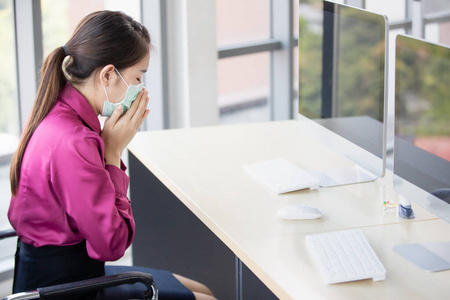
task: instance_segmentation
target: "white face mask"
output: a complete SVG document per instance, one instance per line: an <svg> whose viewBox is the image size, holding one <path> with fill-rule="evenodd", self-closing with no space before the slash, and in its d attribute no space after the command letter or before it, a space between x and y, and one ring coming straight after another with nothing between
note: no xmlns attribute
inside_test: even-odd
<svg viewBox="0 0 450 300"><path fill-rule="evenodd" d="M107 101L104 101L103 109L102 112L102 116L107 116L107 117L111 116L115 109L118 105L122 105L123 109L122 110L122 115L129 109L133 101L137 98L138 94L142 91L143 87L143 83L141 83L137 85L129 85L124 79L117 69L115 69L115 70L127 86L127 91L125 96L123 100L117 103L111 103L108 96L105 85L103 87L106 95Z"/></svg>

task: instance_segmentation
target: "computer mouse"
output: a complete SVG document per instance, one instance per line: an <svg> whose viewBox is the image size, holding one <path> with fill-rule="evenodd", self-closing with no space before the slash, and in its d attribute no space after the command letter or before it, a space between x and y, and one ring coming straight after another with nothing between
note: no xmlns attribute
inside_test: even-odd
<svg viewBox="0 0 450 300"><path fill-rule="evenodd" d="M319 209L312 206L305 205L301 204L294 204L296 205L292 205L280 208L277 212L278 217L288 220L298 220L313 219L317 219L321 217L322 213Z"/></svg>

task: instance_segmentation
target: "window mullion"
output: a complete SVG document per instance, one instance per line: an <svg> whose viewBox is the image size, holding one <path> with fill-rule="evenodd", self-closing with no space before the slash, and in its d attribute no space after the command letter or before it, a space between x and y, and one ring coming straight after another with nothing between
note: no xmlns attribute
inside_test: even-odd
<svg viewBox="0 0 450 300"><path fill-rule="evenodd" d="M26 0L14 0L14 22L15 30L16 52L17 76L18 89L19 111L21 130L22 130L31 111L34 100L36 96L39 78L38 74L41 64L43 56L42 36L41 13L40 1Z"/></svg>
<svg viewBox="0 0 450 300"><path fill-rule="evenodd" d="M277 50L282 48L282 42L278 40L270 39L269 40L257 41L232 45L222 46L218 48L218 57L219 59L243 55L258 53L262 52L269 51Z"/></svg>
<svg viewBox="0 0 450 300"><path fill-rule="evenodd" d="M141 0L141 16L142 24L149 29L151 36L151 41L154 49L150 52L150 62L148 71L145 75L144 80L148 90L151 103L150 106L152 110L150 117L148 117L143 125L143 130L161 130L169 127L168 122L168 99L167 76L167 13L166 2L163 0L157 0L149 1Z"/></svg>
<svg viewBox="0 0 450 300"><path fill-rule="evenodd" d="M289 0L270 0L271 18L271 38L277 40L281 41L282 48L280 49L271 51L271 80L270 102L271 108L271 117L272 121L279 120L293 119L292 102L294 96L293 83L293 51L294 47L293 30L293 1Z"/></svg>

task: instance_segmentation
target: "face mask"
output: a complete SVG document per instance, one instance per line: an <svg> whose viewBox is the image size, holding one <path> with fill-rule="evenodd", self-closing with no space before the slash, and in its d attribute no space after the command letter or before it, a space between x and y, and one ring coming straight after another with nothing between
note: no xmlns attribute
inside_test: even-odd
<svg viewBox="0 0 450 300"><path fill-rule="evenodd" d="M120 73L119 73L116 68L115 70L127 86L127 91L125 96L123 100L117 103L111 103L108 96L105 85L103 87L106 95L107 101L104 101L103 109L102 112L102 116L111 116L115 109L118 105L122 105L122 115L129 109L133 101L137 98L138 94L142 91L143 87L143 83L141 83L137 85L129 85L124 79Z"/></svg>

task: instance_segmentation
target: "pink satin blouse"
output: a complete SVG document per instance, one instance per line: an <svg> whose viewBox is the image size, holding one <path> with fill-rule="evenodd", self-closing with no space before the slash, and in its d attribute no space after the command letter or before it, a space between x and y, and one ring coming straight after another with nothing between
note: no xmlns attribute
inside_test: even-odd
<svg viewBox="0 0 450 300"><path fill-rule="evenodd" d="M59 96L55 106L38 127L30 140L23 158L19 188L16 196L12 197L8 214L9 219L21 240L36 247L47 245L72 245L86 240L88 254L91 258L103 261L110 261L120 259L133 240L135 228L135 224L127 194L129 179L125 172L125 165L120 168L105 164L104 151L104 142L100 136L101 128L97 116L85 98L71 85L67 84Z"/></svg>

